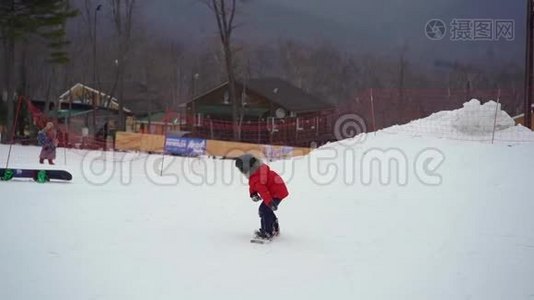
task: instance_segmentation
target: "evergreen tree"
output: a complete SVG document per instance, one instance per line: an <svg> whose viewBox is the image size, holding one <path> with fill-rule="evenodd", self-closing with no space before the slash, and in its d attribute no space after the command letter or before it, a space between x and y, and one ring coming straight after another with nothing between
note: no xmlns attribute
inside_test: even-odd
<svg viewBox="0 0 534 300"><path fill-rule="evenodd" d="M65 38L65 25L68 18L74 17L78 14L77 10L71 9L68 0L0 0L0 37L4 51L4 63L3 67L5 76L5 87L8 96L7 103L7 116L6 120L7 130L7 138L11 140L11 127L13 123L14 113L14 101L13 96L16 84L16 80L14 74L17 42L37 36L44 38L50 51L48 61L53 64L64 64L68 62L68 56L64 49L68 42Z"/></svg>

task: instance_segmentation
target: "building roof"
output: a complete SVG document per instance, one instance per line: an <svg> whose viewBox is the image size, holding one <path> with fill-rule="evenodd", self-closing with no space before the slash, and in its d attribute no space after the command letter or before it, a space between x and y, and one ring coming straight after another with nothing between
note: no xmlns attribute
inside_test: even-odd
<svg viewBox="0 0 534 300"><path fill-rule="evenodd" d="M133 81L134 82L125 82L123 91L124 105L131 109L134 115L141 116L156 112L165 110L166 106L165 99L160 93L159 91L152 89L145 84ZM109 84L103 84L103 86L107 86L110 91L114 88Z"/></svg>
<svg viewBox="0 0 534 300"><path fill-rule="evenodd" d="M124 83L124 87L122 95L123 105L124 111L139 116L145 115L153 112L162 111L166 108L164 96L163 98L158 91L151 89L145 84L138 82L131 81ZM77 94L76 91L83 90L96 94L99 94L104 101L111 98L111 108L117 110L118 108L118 85L114 82L99 82L100 91L86 85L79 83L75 85L59 97L64 101L68 101L69 93Z"/></svg>
<svg viewBox="0 0 534 300"><path fill-rule="evenodd" d="M107 106L109 100L112 100L109 106L111 109L118 110L119 106L117 99L106 94L102 92L87 86L80 83L77 83L72 87L61 95L60 96L60 102L69 102L69 96L73 96L74 98L78 98L82 96L80 93L84 93L86 92L81 92L82 90L90 93L99 95L98 99L106 99L101 103L98 104L102 106ZM130 109L123 106L123 111L127 113L131 113ZM87 101L92 102L91 98L87 99L83 99L83 101ZM83 102L81 103L88 104Z"/></svg>
<svg viewBox="0 0 534 300"><path fill-rule="evenodd" d="M131 109L134 115L140 117L148 115L148 114L157 112L164 111L165 108L161 101L158 101L150 99L125 99L124 105L127 105L129 109Z"/></svg>
<svg viewBox="0 0 534 300"><path fill-rule="evenodd" d="M309 94L303 90L280 78L270 77L272 78L263 78L251 79L245 82L241 82L237 81L236 84L246 87L247 90L265 98L295 113L299 113L314 112L324 110L330 110L334 109L334 105L323 101L316 97ZM214 91L224 87L228 85L228 81L209 90L194 98L191 102L195 101Z"/></svg>
<svg viewBox="0 0 534 300"><path fill-rule="evenodd" d="M244 83L247 88L293 112L298 113L313 112L328 109L334 109L333 105L311 95L301 89L282 79L272 77L274 78L264 78L252 79Z"/></svg>
<svg viewBox="0 0 534 300"><path fill-rule="evenodd" d="M93 93L98 93L102 95L102 97L104 97L108 98L110 97L106 94L102 92L80 83L77 83L68 90L58 97L61 99L67 98L73 91L73 90L80 89L84 89ZM110 98L114 101L116 101L118 100L114 97Z"/></svg>
<svg viewBox="0 0 534 300"><path fill-rule="evenodd" d="M59 119L63 119L67 118L72 117L72 118L80 116L93 112L93 109L61 109L57 111L57 115L55 111L50 112L50 115L55 117Z"/></svg>
<svg viewBox="0 0 534 300"><path fill-rule="evenodd" d="M206 105L197 108L195 112L207 115L215 114L214 115L220 114L227 115L232 115L232 106L226 105L228 106L212 105ZM244 107L243 109L246 116L260 117L269 111L269 109L264 108L248 107Z"/></svg>

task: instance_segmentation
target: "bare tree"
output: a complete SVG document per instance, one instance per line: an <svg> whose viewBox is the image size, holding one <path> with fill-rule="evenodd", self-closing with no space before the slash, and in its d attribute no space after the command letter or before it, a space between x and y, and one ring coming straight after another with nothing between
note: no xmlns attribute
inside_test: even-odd
<svg viewBox="0 0 534 300"><path fill-rule="evenodd" d="M130 49L130 44L132 32L133 17L135 4L135 0L109 0L112 8L112 15L117 38L118 46L117 57L115 60L116 70L116 74L114 86L110 96L112 96L117 86L118 86L118 96L119 122L118 127L121 131L125 129L124 105L124 76L128 64L128 60L127 56Z"/></svg>
<svg viewBox="0 0 534 300"><path fill-rule="evenodd" d="M234 54L231 42L232 33L236 27L234 23L236 12L236 0L199 0L210 8L214 14L217 22L218 31L225 58L225 66L229 87L229 98L232 104L233 134L234 140L240 140L239 119L239 115L240 99L237 98L236 92L234 66Z"/></svg>
<svg viewBox="0 0 534 300"><path fill-rule="evenodd" d="M408 66L408 62L406 59L406 54L408 50L407 44L403 45L400 52L399 65L399 98L400 102L403 102L405 97L404 92L404 91L406 87L406 70Z"/></svg>

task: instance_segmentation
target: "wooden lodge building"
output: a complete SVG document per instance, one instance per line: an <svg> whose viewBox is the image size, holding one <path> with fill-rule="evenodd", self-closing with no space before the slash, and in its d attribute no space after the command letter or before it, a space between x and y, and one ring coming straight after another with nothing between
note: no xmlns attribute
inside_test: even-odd
<svg viewBox="0 0 534 300"><path fill-rule="evenodd" d="M236 83L236 96L239 102L240 141L261 144L273 144L299 146L310 146L311 143L322 144L332 139L332 117L335 106L311 95L289 83L279 78L261 78ZM229 83L227 82L195 97L184 106L187 121L181 129L188 131L190 136L222 140L234 140L233 135L232 118L233 106L229 98Z"/></svg>

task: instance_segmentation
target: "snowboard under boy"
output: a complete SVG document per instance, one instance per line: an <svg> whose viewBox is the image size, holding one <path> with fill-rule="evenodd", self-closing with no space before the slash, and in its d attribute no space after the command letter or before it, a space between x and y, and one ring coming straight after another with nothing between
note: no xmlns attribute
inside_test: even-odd
<svg viewBox="0 0 534 300"><path fill-rule="evenodd" d="M259 208L259 214L261 221L261 228L255 232L256 236L263 239L269 239L279 234L279 227L278 220L274 212L276 211L281 201L289 195L288 190L282 178L259 159L249 153L236 158L235 165L243 175L249 179L249 195L254 202L261 201Z"/></svg>

